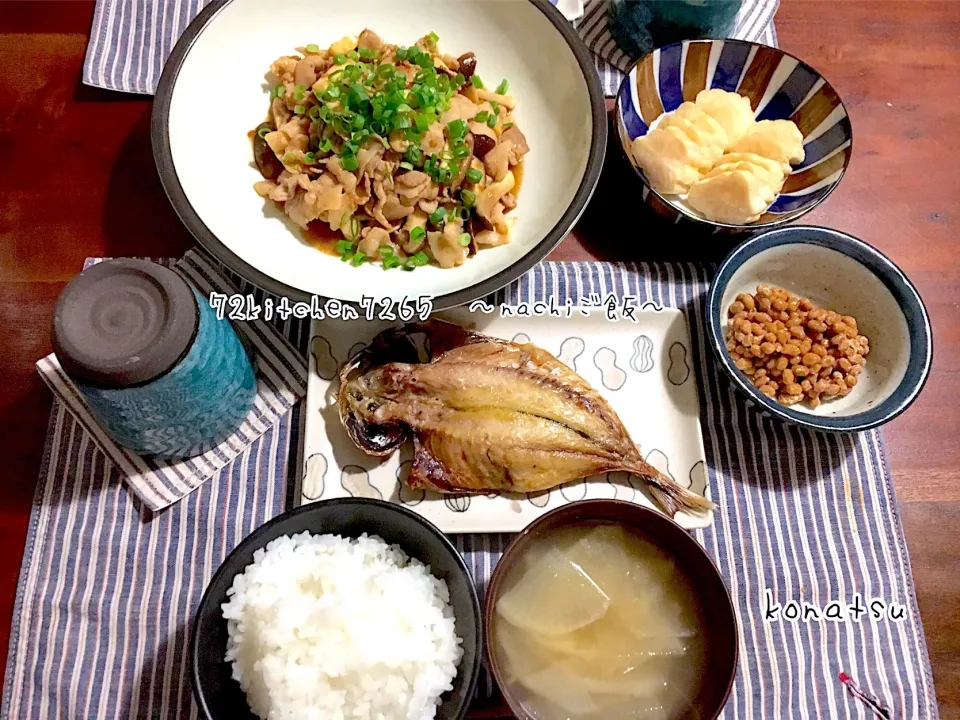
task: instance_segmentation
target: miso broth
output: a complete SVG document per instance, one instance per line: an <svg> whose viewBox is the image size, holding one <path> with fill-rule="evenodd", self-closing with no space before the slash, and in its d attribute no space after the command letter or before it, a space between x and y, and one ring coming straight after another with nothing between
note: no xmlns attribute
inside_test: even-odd
<svg viewBox="0 0 960 720"><path fill-rule="evenodd" d="M515 566L504 576L493 623L493 651L501 668L506 691L538 720L675 720L685 717L697 692L705 663L705 644L696 600L688 580L668 555L637 532L612 525L586 525L566 528L533 540Z"/></svg>

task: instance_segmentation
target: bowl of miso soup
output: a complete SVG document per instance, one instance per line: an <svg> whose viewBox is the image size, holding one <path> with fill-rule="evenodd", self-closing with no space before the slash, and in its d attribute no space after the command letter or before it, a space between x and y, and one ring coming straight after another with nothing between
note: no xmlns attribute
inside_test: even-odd
<svg viewBox="0 0 960 720"><path fill-rule="evenodd" d="M543 516L526 528L510 545L493 573L486 597L486 640L491 668L508 705L519 720L711 720L720 714L729 694L737 667L738 630L732 602L716 566L692 536L671 520L643 506L615 500L593 500L566 505Z"/></svg>

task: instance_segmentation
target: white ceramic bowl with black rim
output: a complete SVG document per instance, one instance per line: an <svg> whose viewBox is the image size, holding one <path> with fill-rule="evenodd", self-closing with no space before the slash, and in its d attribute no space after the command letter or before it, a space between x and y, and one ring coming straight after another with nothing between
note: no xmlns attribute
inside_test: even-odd
<svg viewBox="0 0 960 720"><path fill-rule="evenodd" d="M329 0L217 0L203 10L184 32L165 65L155 100L151 131L156 163L165 189L177 213L203 247L235 271L269 291L298 299L314 295L356 303L364 296L396 299L432 295L436 310L461 305L495 291L530 269L559 243L578 219L597 184L606 148L607 124L603 94L591 55L561 11L545 0L372 0L358 4ZM490 83L506 78L518 105L514 115L529 144L510 244L481 251L458 268L421 267L414 272L384 271L377 265L349 266L307 244L298 227L254 192L253 185L261 178L255 166L249 132L265 119L269 104L268 68L276 58L294 53L296 47L314 43L324 48L347 34L355 35L368 26L389 43L410 44L430 31L438 34L441 51L457 56L470 50L477 56L477 73Z"/></svg>
<svg viewBox="0 0 960 720"><path fill-rule="evenodd" d="M905 411L921 392L930 371L932 360L932 333L929 316L917 291L907 277L890 259L868 244L842 232L819 227L793 226L761 233L740 245L723 261L711 285L707 299L707 323L709 340L722 366L737 388L766 413L801 426L831 432L856 432L883 425ZM729 307L740 293L754 293L760 284L784 289L821 307L857 318L859 332L871 341L863 372L852 392L846 397L828 400L815 409L801 403L787 407L761 394L736 366L726 346Z"/></svg>

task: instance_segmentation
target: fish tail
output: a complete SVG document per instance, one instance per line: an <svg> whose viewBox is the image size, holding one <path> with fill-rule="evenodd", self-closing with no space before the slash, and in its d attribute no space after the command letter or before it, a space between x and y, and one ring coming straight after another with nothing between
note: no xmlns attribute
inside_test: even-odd
<svg viewBox="0 0 960 720"><path fill-rule="evenodd" d="M672 518L678 511L688 511L694 513L700 513L712 510L716 507L711 501L681 486L671 478L642 460L627 469L647 481L648 490L656 503Z"/></svg>

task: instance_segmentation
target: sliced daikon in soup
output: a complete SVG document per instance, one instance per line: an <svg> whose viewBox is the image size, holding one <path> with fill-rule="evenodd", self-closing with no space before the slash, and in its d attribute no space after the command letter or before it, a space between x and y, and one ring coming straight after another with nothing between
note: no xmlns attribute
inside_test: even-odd
<svg viewBox="0 0 960 720"><path fill-rule="evenodd" d="M497 603L497 612L509 623L519 628L544 635L560 635L577 630L601 618L609 609L610 599L580 567L563 556L559 551L554 550L545 554L538 565L522 577L517 584L505 593Z"/></svg>

